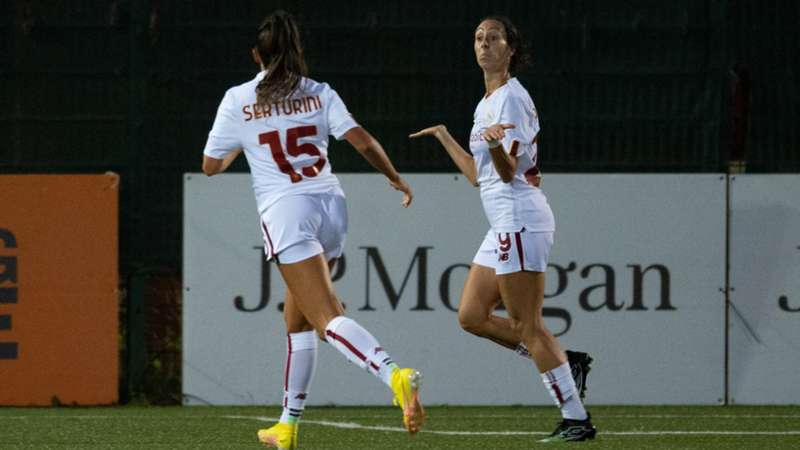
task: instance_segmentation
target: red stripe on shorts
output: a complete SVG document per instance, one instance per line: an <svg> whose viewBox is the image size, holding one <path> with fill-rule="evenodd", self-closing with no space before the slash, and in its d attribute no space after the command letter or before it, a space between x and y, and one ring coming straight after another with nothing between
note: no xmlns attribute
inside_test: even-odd
<svg viewBox="0 0 800 450"><path fill-rule="evenodd" d="M268 231L265 223L263 221L261 222L269 247L269 251L268 255L270 260L274 255L274 248Z"/></svg>
<svg viewBox="0 0 800 450"><path fill-rule="evenodd" d="M522 245L520 232L516 232L515 235L515 239L518 251L518 255L519 257L521 270L525 271L524 266L524 253Z"/></svg>

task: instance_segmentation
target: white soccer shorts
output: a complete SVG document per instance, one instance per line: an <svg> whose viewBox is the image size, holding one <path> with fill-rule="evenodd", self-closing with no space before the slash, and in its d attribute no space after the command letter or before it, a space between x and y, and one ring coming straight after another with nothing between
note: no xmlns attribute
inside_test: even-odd
<svg viewBox="0 0 800 450"><path fill-rule="evenodd" d="M487 233L473 260L473 263L490 268L494 268L497 275L507 274L522 271L546 272L550 250L553 244L553 232L533 232L525 231L506 233L498 233L490 229Z"/></svg>
<svg viewBox="0 0 800 450"><path fill-rule="evenodd" d="M326 194L308 194L290 195L282 198L269 207L261 217L261 226L265 247L265 254L268 260L274 259L280 264L288 264L298 262L323 253L326 261L340 257L343 252L348 224L345 197L340 194Z"/></svg>

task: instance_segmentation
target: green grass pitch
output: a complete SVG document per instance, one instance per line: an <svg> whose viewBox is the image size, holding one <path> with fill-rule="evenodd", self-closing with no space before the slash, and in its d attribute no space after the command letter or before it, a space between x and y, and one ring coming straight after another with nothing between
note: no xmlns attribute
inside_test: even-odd
<svg viewBox="0 0 800 450"><path fill-rule="evenodd" d="M0 449L259 449L255 430L269 425L281 413L278 407L125 407L70 408L0 408ZM308 407L300 429L300 448L333 450L340 449L528 449L549 445L535 442L554 428L560 416L554 407L488 407L429 407L426 428L416 436L408 436L402 429L399 409L368 407ZM590 406L599 434L594 441L578 445L589 448L727 448L800 448L800 406L750 407Z"/></svg>

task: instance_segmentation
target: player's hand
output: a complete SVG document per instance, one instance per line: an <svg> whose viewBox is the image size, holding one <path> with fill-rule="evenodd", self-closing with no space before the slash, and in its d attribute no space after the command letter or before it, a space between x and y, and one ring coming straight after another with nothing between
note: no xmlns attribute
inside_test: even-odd
<svg viewBox="0 0 800 450"><path fill-rule="evenodd" d="M505 136L505 130L515 128L515 125L511 124L495 124L485 129L481 134L482 139L486 141L498 141L502 140Z"/></svg>
<svg viewBox="0 0 800 450"><path fill-rule="evenodd" d="M411 203L413 199L413 194L410 187L406 181L399 176L396 181L388 180L391 187L403 193L404 195L401 204L404 207L408 207Z"/></svg>
<svg viewBox="0 0 800 450"><path fill-rule="evenodd" d="M441 124L426 128L414 133L410 134L408 138L416 138L424 136L433 136L439 138L447 132L447 128L444 125Z"/></svg>

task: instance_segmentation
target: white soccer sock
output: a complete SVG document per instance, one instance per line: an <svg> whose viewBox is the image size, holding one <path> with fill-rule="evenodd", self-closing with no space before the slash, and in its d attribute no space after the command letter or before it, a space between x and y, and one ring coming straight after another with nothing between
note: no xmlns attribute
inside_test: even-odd
<svg viewBox="0 0 800 450"><path fill-rule="evenodd" d="M338 316L329 322L326 328L326 338L329 343L347 357L350 361L381 379L387 386L391 387L391 373L397 366L387 352L383 350L378 341L365 329L353 320L344 316Z"/></svg>
<svg viewBox="0 0 800 450"><path fill-rule="evenodd" d="M283 411L279 422L292 424L297 423L302 415L308 392L315 370L317 359L318 338L314 331L287 334L287 356L285 368Z"/></svg>
<svg viewBox="0 0 800 450"><path fill-rule="evenodd" d="M561 410L562 415L565 419L580 420L585 420L588 416L584 407L579 397L575 383L572 377L571 371L568 361L563 364L547 372L541 373L542 379L550 394L556 404Z"/></svg>

